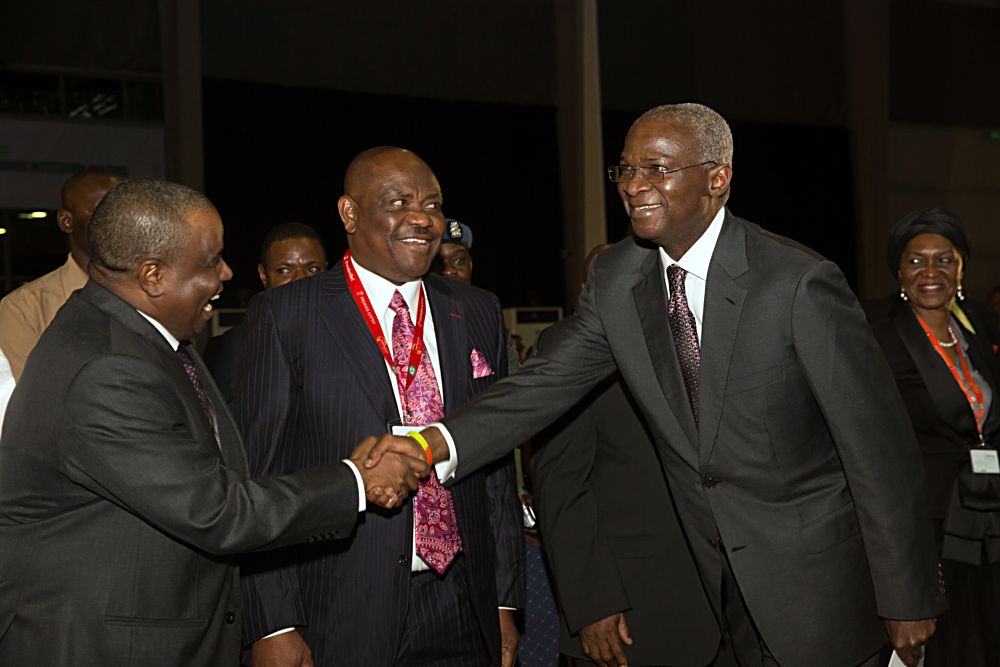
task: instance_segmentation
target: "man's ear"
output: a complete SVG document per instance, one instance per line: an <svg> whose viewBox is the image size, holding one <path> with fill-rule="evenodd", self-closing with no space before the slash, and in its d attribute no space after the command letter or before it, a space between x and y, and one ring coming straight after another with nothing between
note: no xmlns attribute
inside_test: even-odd
<svg viewBox="0 0 1000 667"><path fill-rule="evenodd" d="M137 281L141 289L150 297L155 299L163 295L165 291L166 273L169 270L159 260L151 259L147 259L141 263L136 272Z"/></svg>
<svg viewBox="0 0 1000 667"><path fill-rule="evenodd" d="M348 195L342 195L338 201L338 211L345 228L345 232L349 235L353 234L357 231L358 217L358 207L356 202Z"/></svg>
<svg viewBox="0 0 1000 667"><path fill-rule="evenodd" d="M265 268L262 264L258 263L257 267L258 275L264 289L268 289L267 278L267 273Z"/></svg>
<svg viewBox="0 0 1000 667"><path fill-rule="evenodd" d="M73 227L73 216L68 210L61 208L57 212L56 217L58 226L61 231L67 234L71 234Z"/></svg>
<svg viewBox="0 0 1000 667"><path fill-rule="evenodd" d="M728 191L730 186L732 174L732 169L730 165L720 165L709 170L709 194L713 197L720 197L725 195Z"/></svg>

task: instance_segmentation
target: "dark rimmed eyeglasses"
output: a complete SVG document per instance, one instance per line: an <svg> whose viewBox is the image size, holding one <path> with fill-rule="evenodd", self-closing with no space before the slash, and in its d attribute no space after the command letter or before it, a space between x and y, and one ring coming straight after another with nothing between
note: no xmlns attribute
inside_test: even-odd
<svg viewBox="0 0 1000 667"><path fill-rule="evenodd" d="M608 167L607 172L611 182L620 183L631 181L637 174L644 182L655 183L662 182L668 174L696 167L707 165L717 165L716 161L710 160L699 163L675 168L658 165L647 167L635 167L624 165L614 165Z"/></svg>

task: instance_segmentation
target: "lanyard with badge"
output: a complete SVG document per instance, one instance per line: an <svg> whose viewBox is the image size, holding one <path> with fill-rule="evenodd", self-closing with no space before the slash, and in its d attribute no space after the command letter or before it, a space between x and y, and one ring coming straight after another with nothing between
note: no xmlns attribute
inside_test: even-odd
<svg viewBox="0 0 1000 667"><path fill-rule="evenodd" d="M380 323L373 309L366 291L354 268L349 249L343 255L343 267L349 290L383 357L394 371L400 390L400 400L405 405L406 393L416 374L423 352L423 335L426 313L426 299L423 289L419 290L417 312L413 335L410 345L410 354L405 375L399 373Z"/></svg>
<svg viewBox="0 0 1000 667"><path fill-rule="evenodd" d="M973 377L966 360L966 356L960 344L956 346L956 353L959 358L960 370L955 365L924 321L918 314L917 319L935 350L945 363L953 377L965 396L973 413L979 437L979 446L971 449L970 454L973 472L981 474L1000 474L1000 460L996 449L987 447L983 438L982 428L986 415L986 409L983 393Z"/></svg>

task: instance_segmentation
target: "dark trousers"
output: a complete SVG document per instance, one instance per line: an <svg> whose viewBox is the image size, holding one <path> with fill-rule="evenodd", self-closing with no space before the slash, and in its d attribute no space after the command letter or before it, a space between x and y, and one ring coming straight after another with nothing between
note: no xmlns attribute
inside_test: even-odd
<svg viewBox="0 0 1000 667"><path fill-rule="evenodd" d="M472 607L465 578L464 558L460 554L442 577L431 571L411 575L407 619L394 667L486 667L498 663L499 657L495 659L489 655Z"/></svg>

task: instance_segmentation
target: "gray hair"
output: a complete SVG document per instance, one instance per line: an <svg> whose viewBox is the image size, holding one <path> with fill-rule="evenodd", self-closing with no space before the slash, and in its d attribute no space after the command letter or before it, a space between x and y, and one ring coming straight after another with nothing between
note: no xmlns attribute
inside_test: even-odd
<svg viewBox="0 0 1000 667"><path fill-rule="evenodd" d="M683 126L689 129L695 141L699 161L713 161L719 165L733 165L733 138L729 125L721 115L707 106L696 103L678 103L658 106L644 113L633 123L633 127L646 120L661 121L669 121Z"/></svg>
<svg viewBox="0 0 1000 667"><path fill-rule="evenodd" d="M147 259L170 262L182 246L188 229L187 217L190 213L206 210L215 210L210 201L202 194L184 185L150 179L136 179L119 183L106 194L96 209L89 225L88 234L93 262L111 272L127 272L135 270Z"/></svg>

